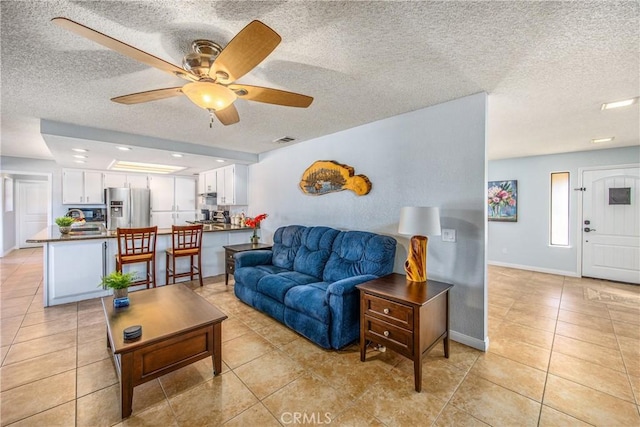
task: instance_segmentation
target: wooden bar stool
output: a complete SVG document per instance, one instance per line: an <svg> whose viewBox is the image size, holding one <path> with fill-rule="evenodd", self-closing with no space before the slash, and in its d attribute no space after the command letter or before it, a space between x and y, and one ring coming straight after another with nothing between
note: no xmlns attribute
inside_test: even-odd
<svg viewBox="0 0 640 427"><path fill-rule="evenodd" d="M156 287L155 266L155 252L157 232L157 226L152 227L138 228L117 228L118 253L116 255L116 271L122 272L123 265L127 264L142 263L146 263L146 279L139 280L132 283L131 286L145 284L147 288Z"/></svg>
<svg viewBox="0 0 640 427"><path fill-rule="evenodd" d="M201 270L201 252L203 225L198 223L197 225L179 226L172 225L172 249L166 249L166 284L169 284L169 279L172 278L175 285L175 278L190 276L190 280L194 280L194 276L197 274L201 288L203 285ZM176 273L176 259L182 257L186 257L190 257L190 266L189 271L182 273ZM197 255L197 266L193 261Z"/></svg>

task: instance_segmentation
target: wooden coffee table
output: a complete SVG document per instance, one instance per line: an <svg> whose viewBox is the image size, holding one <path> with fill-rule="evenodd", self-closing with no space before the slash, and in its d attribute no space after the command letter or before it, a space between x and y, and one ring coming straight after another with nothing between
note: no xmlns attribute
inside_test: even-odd
<svg viewBox="0 0 640 427"><path fill-rule="evenodd" d="M221 323L228 317L217 308L185 286L177 284L129 293L130 306L121 308L113 308L113 297L101 298L107 322L107 346L111 349L120 381L121 395L121 415L124 419L132 414L133 387L210 356L213 361L214 375L220 374L222 368L221 351ZM132 325L142 325L142 336L134 341L124 341L123 330Z"/></svg>

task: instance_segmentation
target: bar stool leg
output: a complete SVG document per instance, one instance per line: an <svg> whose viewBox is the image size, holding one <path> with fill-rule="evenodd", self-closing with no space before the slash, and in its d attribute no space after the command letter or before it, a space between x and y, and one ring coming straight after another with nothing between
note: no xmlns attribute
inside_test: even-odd
<svg viewBox="0 0 640 427"><path fill-rule="evenodd" d="M151 261L152 267L152 275L151 273L152 281L152 287L155 288L156 286L156 281L155 266L156 268L155 261L155 254L154 254Z"/></svg>

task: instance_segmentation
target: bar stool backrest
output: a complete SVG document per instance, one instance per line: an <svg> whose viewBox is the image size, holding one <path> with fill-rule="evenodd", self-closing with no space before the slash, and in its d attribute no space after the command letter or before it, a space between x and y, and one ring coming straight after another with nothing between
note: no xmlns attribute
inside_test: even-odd
<svg viewBox="0 0 640 427"><path fill-rule="evenodd" d="M197 250L199 253L202 243L203 224L198 224L196 225L178 226L172 225L172 246L174 253L184 251Z"/></svg>
<svg viewBox="0 0 640 427"><path fill-rule="evenodd" d="M117 228L118 252L121 256L136 255L154 253L155 251L157 232L157 226L152 227L136 228Z"/></svg>

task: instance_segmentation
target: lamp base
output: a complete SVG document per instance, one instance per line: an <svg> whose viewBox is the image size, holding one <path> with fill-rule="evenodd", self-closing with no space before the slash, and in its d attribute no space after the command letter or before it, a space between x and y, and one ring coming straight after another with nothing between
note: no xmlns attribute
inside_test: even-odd
<svg viewBox="0 0 640 427"><path fill-rule="evenodd" d="M411 238L408 256L404 266L408 281L419 282L426 282L427 278L426 265L427 248L428 238L425 236L420 236L416 235Z"/></svg>

